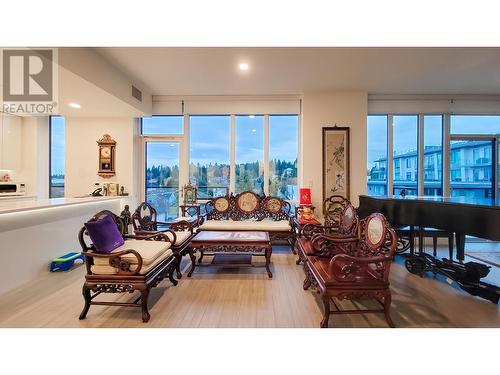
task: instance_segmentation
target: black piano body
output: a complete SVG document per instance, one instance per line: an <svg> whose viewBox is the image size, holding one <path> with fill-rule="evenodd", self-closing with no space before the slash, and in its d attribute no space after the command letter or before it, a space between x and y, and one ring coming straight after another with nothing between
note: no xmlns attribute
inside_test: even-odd
<svg viewBox="0 0 500 375"><path fill-rule="evenodd" d="M405 226L415 226L430 227L444 230L455 233L458 260L463 261L464 257L465 235L468 235L500 242L500 204L492 199L456 197L378 196L372 196L360 195L358 213L361 219L376 211L382 213L394 227Z"/></svg>

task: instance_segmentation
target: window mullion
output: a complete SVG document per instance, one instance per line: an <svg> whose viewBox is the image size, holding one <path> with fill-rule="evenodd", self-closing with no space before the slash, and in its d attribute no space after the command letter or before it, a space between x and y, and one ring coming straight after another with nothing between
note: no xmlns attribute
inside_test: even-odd
<svg viewBox="0 0 500 375"><path fill-rule="evenodd" d="M230 193L234 193L235 191L236 172L235 167L235 146L236 142L235 137L236 133L235 128L235 115L233 114L231 115L230 116Z"/></svg>
<svg viewBox="0 0 500 375"><path fill-rule="evenodd" d="M264 194L269 196L269 183L270 175L269 160L270 148L269 137L270 139L269 130L269 115L264 115L264 153L263 159L264 166L263 164L264 176Z"/></svg>
<svg viewBox="0 0 500 375"><path fill-rule="evenodd" d="M387 120L388 124L387 125L387 133L388 131L387 138L387 177L387 195L393 195L393 115L388 113Z"/></svg>
<svg viewBox="0 0 500 375"><path fill-rule="evenodd" d="M425 153L424 146L425 148L424 141L424 115L419 113L418 118L418 125L417 130L418 134L417 141L418 141L417 145L417 195L424 195L424 157Z"/></svg>

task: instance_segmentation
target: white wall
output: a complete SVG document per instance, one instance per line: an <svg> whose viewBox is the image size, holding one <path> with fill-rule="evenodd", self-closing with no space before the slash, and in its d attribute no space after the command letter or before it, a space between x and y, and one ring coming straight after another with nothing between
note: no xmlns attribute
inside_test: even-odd
<svg viewBox="0 0 500 375"><path fill-rule="evenodd" d="M39 199L48 198L49 172L49 122L48 117L22 117L21 136L21 145L20 152L22 160L22 167L18 173L17 178L20 183L26 183L26 195L36 195Z"/></svg>
<svg viewBox="0 0 500 375"><path fill-rule="evenodd" d="M358 195L366 193L366 138L367 92L323 92L321 93L304 93L303 100L301 136L301 159L300 163L301 175L299 182L301 187L311 187L313 204L316 208L317 215L322 217L322 128L336 125L350 127L350 198L354 205L358 205Z"/></svg>
<svg viewBox="0 0 500 375"><path fill-rule="evenodd" d="M122 118L99 118L67 117L65 121L66 136L65 197L74 197L89 194L95 189L94 185L96 182L103 183L114 182L125 186L125 192L135 195L134 182L134 149L133 145L134 139L134 131L136 124L136 119L128 117ZM98 147L97 142L105 134L109 134L116 142L116 175L110 178L104 178L97 175L98 169Z"/></svg>

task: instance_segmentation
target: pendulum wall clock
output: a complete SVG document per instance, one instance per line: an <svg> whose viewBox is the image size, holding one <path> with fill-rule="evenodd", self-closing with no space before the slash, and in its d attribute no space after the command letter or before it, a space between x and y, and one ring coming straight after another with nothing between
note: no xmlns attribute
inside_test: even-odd
<svg viewBox="0 0 500 375"><path fill-rule="evenodd" d="M101 139L97 141L99 150L99 162L98 175L102 177L107 178L114 176L116 174L115 167L115 157L116 141L112 139L109 134L105 134Z"/></svg>

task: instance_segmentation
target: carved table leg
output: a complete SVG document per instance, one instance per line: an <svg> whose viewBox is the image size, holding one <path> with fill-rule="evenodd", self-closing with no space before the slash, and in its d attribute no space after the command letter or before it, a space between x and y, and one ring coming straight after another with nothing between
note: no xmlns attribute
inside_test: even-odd
<svg viewBox="0 0 500 375"><path fill-rule="evenodd" d="M141 290L141 301L142 315L142 319L144 323L148 322L150 319L150 315L148 309L148 305L149 289L147 286L145 289Z"/></svg>
<svg viewBox="0 0 500 375"><path fill-rule="evenodd" d="M322 328L328 328L328 324L330 313L330 300L328 296L324 295L322 297L324 308L323 320L321 321L320 326Z"/></svg>
<svg viewBox="0 0 500 375"><path fill-rule="evenodd" d="M190 277L192 276L192 272L193 273L196 266L196 258L194 254L194 250L191 248L189 248L188 251L189 256L191 260L191 267L190 271L189 271L187 276Z"/></svg>
<svg viewBox="0 0 500 375"><path fill-rule="evenodd" d="M309 279L307 275L306 278L304 280L303 284L303 288L304 290L308 290L309 289L311 285L311 281Z"/></svg>
<svg viewBox="0 0 500 375"><path fill-rule="evenodd" d="M266 266L266 268L268 275L269 278L272 278L273 276L269 266L270 266L270 262L272 253L272 248L271 246L265 250Z"/></svg>
<svg viewBox="0 0 500 375"><path fill-rule="evenodd" d="M88 289L84 283L83 289L82 287L82 292L85 302L84 308L83 309L79 317L80 321L81 320L85 319L88 311L89 311L91 299L91 291L89 287Z"/></svg>

